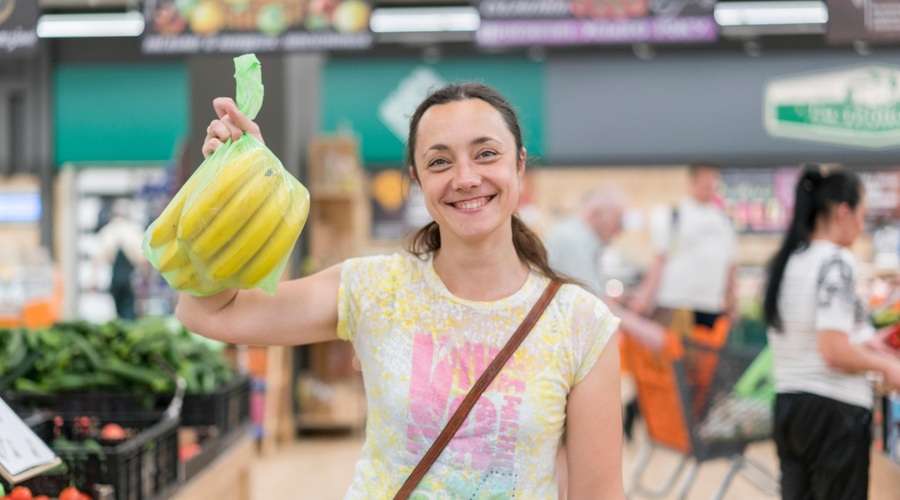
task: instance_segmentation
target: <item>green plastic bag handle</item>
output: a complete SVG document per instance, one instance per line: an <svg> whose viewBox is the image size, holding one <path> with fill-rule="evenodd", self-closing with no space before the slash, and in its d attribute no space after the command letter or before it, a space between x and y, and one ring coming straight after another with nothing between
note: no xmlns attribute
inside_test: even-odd
<svg viewBox="0 0 900 500"><path fill-rule="evenodd" d="M264 87L262 83L261 70L261 64L255 54L251 53L239 56L234 58L235 70L234 76L236 83L236 103L241 112L245 114L251 120L255 119L262 105L264 94Z"/></svg>

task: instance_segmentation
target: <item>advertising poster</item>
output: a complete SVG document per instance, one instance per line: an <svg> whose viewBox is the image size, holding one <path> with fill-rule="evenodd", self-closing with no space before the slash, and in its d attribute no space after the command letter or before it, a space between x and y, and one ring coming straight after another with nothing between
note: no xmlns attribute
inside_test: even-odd
<svg viewBox="0 0 900 500"><path fill-rule="evenodd" d="M652 43L685 43L712 42L717 39L717 26L713 17L714 0L481 0L478 4L482 20L476 35L476 42L483 47L547 45L586 45Z"/></svg>
<svg viewBox="0 0 900 500"><path fill-rule="evenodd" d="M0 0L0 59L25 57L34 53L38 45L38 37L36 31L36 27L39 14L38 2L34 0Z"/></svg>
<svg viewBox="0 0 900 500"><path fill-rule="evenodd" d="M370 0L148 0L144 4L146 26L142 42L142 52L150 54L233 53L359 49L364 49L372 46L372 36L368 26L372 8Z"/></svg>
<svg viewBox="0 0 900 500"><path fill-rule="evenodd" d="M831 43L839 44L857 41L888 42L900 40L900 0L828 0L827 4L829 17L826 34L826 40Z"/></svg>

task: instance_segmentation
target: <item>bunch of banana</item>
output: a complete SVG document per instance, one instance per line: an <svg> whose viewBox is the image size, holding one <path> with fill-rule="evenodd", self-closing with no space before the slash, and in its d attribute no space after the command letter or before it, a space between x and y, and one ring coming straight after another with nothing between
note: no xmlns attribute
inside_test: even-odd
<svg viewBox="0 0 900 500"><path fill-rule="evenodd" d="M265 148L252 148L226 160L212 178L205 179L206 185L185 186L172 201L150 231L149 246L158 252L158 269L174 289L200 294L209 294L228 287L247 289L259 286L271 273L284 265L306 221L309 208L309 193L303 186L285 171L276 157Z"/></svg>

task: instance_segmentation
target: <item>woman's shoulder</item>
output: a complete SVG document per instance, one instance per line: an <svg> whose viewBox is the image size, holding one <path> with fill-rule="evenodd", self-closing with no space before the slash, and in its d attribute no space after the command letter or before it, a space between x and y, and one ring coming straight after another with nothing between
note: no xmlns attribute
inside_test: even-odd
<svg viewBox="0 0 900 500"><path fill-rule="evenodd" d="M558 298L561 309L568 312L573 318L577 318L602 322L614 318L614 316L605 303L597 296L583 287L577 284L566 283L562 285L558 293Z"/></svg>
<svg viewBox="0 0 900 500"><path fill-rule="evenodd" d="M397 252L393 253L363 256L350 258L343 262L343 273L344 279L374 279L379 280L390 277L396 278L409 276L422 267L425 261L406 252Z"/></svg>

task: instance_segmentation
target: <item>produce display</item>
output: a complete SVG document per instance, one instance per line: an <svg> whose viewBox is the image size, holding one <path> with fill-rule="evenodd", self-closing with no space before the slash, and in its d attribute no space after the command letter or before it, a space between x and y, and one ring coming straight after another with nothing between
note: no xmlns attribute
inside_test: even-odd
<svg viewBox="0 0 900 500"><path fill-rule="evenodd" d="M175 376L185 379L187 393L210 393L231 379L232 371L220 352L224 345L189 332L173 317L146 317L134 322L116 320L99 325L81 321L56 324L48 328L33 330L20 329L0 330L0 391L9 390L42 395L100 389L126 391L136 396L175 392Z"/></svg>
<svg viewBox="0 0 900 500"><path fill-rule="evenodd" d="M174 289L195 295L209 295L227 288L249 289L259 287L271 294L275 290L294 245L307 220L310 202L308 190L285 169L276 156L254 137L246 134L233 144L230 139L203 162L145 234L143 249L148 259ZM247 55L235 59L238 84L237 106L251 119L255 117L261 105L263 93L259 63L255 56Z"/></svg>

